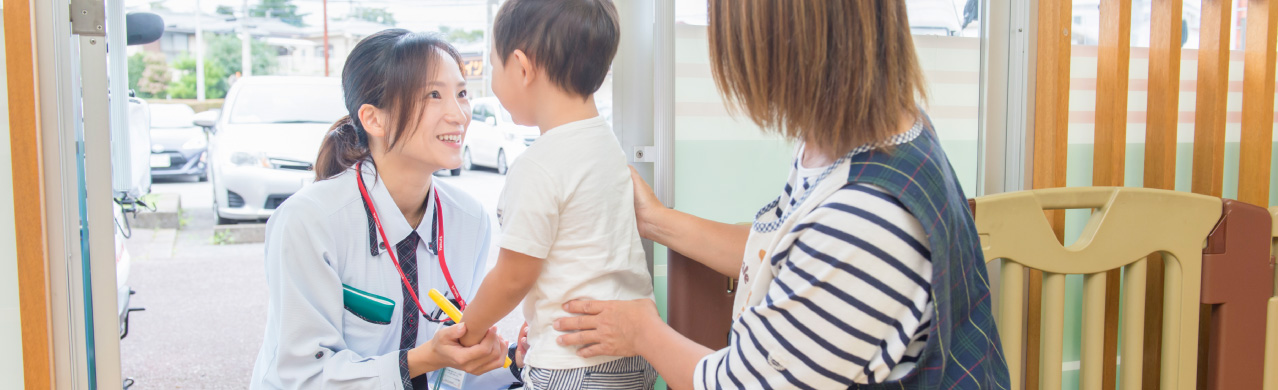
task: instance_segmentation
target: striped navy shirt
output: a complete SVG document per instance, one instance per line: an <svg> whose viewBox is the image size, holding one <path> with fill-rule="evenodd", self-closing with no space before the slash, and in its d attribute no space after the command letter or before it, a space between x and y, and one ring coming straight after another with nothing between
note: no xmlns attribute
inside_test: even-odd
<svg viewBox="0 0 1278 390"><path fill-rule="evenodd" d="M769 259L773 278L761 303L745 307L732 327L730 346L701 359L694 378L698 389L741 388L845 388L854 383L869 384L900 378L911 372L925 345L933 313L930 291L931 264L928 240L920 223L895 197L870 184L848 184L846 158L831 167L811 169L800 167L797 159L784 193L778 200L775 211L765 209L756 220L756 225L771 223L787 227L780 246ZM805 215L788 215L787 209L806 202L819 202ZM806 199L805 192L831 194L823 199ZM783 224L787 218L797 218L793 223Z"/></svg>

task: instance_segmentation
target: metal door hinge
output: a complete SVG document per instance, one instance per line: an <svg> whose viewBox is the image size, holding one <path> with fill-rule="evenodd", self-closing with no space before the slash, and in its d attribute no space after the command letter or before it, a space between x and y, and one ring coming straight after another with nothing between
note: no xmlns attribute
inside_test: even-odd
<svg viewBox="0 0 1278 390"><path fill-rule="evenodd" d="M105 28L106 12L104 0L70 0L70 18L72 25L72 34L87 36L105 36L106 31Z"/></svg>
<svg viewBox="0 0 1278 390"><path fill-rule="evenodd" d="M655 162L657 157L656 148L653 146L633 146L632 162Z"/></svg>

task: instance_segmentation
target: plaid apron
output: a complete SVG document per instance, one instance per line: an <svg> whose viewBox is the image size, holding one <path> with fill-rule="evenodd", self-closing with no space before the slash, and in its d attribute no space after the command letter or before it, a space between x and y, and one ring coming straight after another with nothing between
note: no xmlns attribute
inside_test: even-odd
<svg viewBox="0 0 1278 390"><path fill-rule="evenodd" d="M928 334L928 342L913 373L895 381L871 385L855 385L854 389L1010 389L1009 375L991 308L989 282L984 259L966 198L936 137L930 121L925 119L924 131L912 141L895 146L889 151L878 149L853 156L847 182L878 185L897 197L920 222L927 234L932 254L933 274L931 278L932 297L934 304L933 327Z"/></svg>

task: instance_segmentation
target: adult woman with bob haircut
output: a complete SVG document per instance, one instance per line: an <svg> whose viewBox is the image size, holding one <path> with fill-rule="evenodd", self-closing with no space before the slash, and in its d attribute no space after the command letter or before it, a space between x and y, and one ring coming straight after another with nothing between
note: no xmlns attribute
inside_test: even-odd
<svg viewBox="0 0 1278 390"><path fill-rule="evenodd" d="M568 312L583 314L557 320L561 345L583 345L580 355L643 355L673 387L689 389L740 388L846 388L1009 389L1006 363L992 314L985 265L965 196L920 104L927 99L903 0L709 0L709 42L712 73L727 102L766 130L798 142L788 181L777 199L759 211L752 226L738 226L706 220L664 207L635 174L636 210L641 234L728 276L739 276L729 346L715 352L684 337L662 322L652 301L572 301L565 305Z"/></svg>

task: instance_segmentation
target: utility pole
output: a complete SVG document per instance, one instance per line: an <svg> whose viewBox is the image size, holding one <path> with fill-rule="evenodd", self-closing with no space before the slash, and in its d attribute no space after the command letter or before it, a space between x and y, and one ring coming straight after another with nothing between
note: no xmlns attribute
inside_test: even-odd
<svg viewBox="0 0 1278 390"><path fill-rule="evenodd" d="M195 50L196 54L196 85L197 101L204 101L206 98L205 90L204 53L204 46L202 38L202 9L200 6L200 0L196 0L196 21L195 34L196 46Z"/></svg>
<svg viewBox="0 0 1278 390"><path fill-rule="evenodd" d="M247 77L251 76L252 63L251 60L251 53L250 34L248 30L247 20L250 16L250 11L248 5L248 0L243 0L243 16L240 20L241 37L242 47L242 77Z"/></svg>
<svg viewBox="0 0 1278 390"><path fill-rule="evenodd" d="M327 8L327 0L323 0L323 45L325 77L330 76L330 64L329 41L328 19Z"/></svg>
<svg viewBox="0 0 1278 390"><path fill-rule="evenodd" d="M483 65L483 92L484 96L492 96L491 84L492 76L491 53L493 42L493 7L497 5L497 0L485 0L486 20L486 24L484 30L484 39L485 45L482 51L483 55L481 62Z"/></svg>

